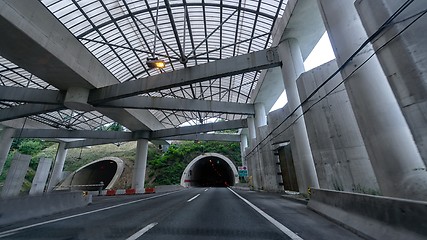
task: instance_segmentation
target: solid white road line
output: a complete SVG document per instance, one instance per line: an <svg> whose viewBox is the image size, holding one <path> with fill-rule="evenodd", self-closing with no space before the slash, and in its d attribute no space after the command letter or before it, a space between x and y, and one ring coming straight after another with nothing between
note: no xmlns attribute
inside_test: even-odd
<svg viewBox="0 0 427 240"><path fill-rule="evenodd" d="M152 228L158 224L159 223L155 222L153 223L152 223L148 225L134 234L125 240L135 240L147 232Z"/></svg>
<svg viewBox="0 0 427 240"><path fill-rule="evenodd" d="M302 238L283 225L279 222L260 209L250 202L244 198L242 197L233 190L230 188L228 188L229 190L247 204L251 207L261 215L269 221L278 228L284 233L292 239L297 240L303 240Z"/></svg>
<svg viewBox="0 0 427 240"><path fill-rule="evenodd" d="M171 192L151 197L137 200L120 204L95 210L90 211L83 213L73 215L56 219L46 221L30 225L17 228L9 230L2 232L0 232L0 238L5 238L3 237L9 236L18 232L24 230L35 227L44 225L61 221L69 219L86 215L111 209L140 202L149 200L161 197L175 193L179 192L184 190L180 190L180 191Z"/></svg>
<svg viewBox="0 0 427 240"><path fill-rule="evenodd" d="M201 195L199 194L197 194L197 195L186 201L189 202L190 202L197 198L197 197Z"/></svg>

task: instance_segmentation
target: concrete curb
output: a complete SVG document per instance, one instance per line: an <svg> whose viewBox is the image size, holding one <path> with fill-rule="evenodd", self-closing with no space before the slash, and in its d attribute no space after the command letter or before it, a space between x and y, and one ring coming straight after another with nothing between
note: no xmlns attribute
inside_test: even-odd
<svg viewBox="0 0 427 240"><path fill-rule="evenodd" d="M308 199L305 199L294 197L291 195L281 195L281 197L287 200L293 201L301 204L307 205L309 201Z"/></svg>

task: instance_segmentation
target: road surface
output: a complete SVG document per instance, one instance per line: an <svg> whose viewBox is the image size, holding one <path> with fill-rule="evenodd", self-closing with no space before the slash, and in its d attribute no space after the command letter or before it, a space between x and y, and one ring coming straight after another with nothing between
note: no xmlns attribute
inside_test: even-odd
<svg viewBox="0 0 427 240"><path fill-rule="evenodd" d="M121 239L125 240L142 239L156 240L165 239L188 240L195 239L199 240L210 239L322 239L361 239L356 235L309 210L302 204L283 199L277 194L263 193L225 188L191 188L180 191L161 194L162 193L130 196L94 197L94 203L87 207L7 226L0 227L0 239Z"/></svg>

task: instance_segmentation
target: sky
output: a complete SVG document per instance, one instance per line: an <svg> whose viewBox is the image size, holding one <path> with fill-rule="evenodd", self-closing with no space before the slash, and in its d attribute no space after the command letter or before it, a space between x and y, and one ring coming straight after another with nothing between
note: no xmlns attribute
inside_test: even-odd
<svg viewBox="0 0 427 240"><path fill-rule="evenodd" d="M313 50L307 58L304 63L305 70L307 71L312 69L323 64L332 60L336 58L335 57L327 34L326 31ZM284 107L287 102L287 98L286 93L284 90L283 92L271 109L270 112L278 109Z"/></svg>

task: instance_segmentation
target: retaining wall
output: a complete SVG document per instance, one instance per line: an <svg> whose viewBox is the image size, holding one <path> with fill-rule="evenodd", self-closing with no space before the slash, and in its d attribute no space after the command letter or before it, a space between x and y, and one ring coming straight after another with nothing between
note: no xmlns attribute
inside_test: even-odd
<svg viewBox="0 0 427 240"><path fill-rule="evenodd" d="M0 201L0 226L9 224L33 218L36 218L72 209L85 206L92 202L92 195L85 195L81 192L60 192L58 193L53 193L44 195L12 198L4 199Z"/></svg>
<svg viewBox="0 0 427 240"><path fill-rule="evenodd" d="M394 240L407 239L416 240L427 239L427 202L418 201L370 195L336 191L321 189L312 189L310 200L308 204L309 208L335 221L369 239L381 239Z"/></svg>

